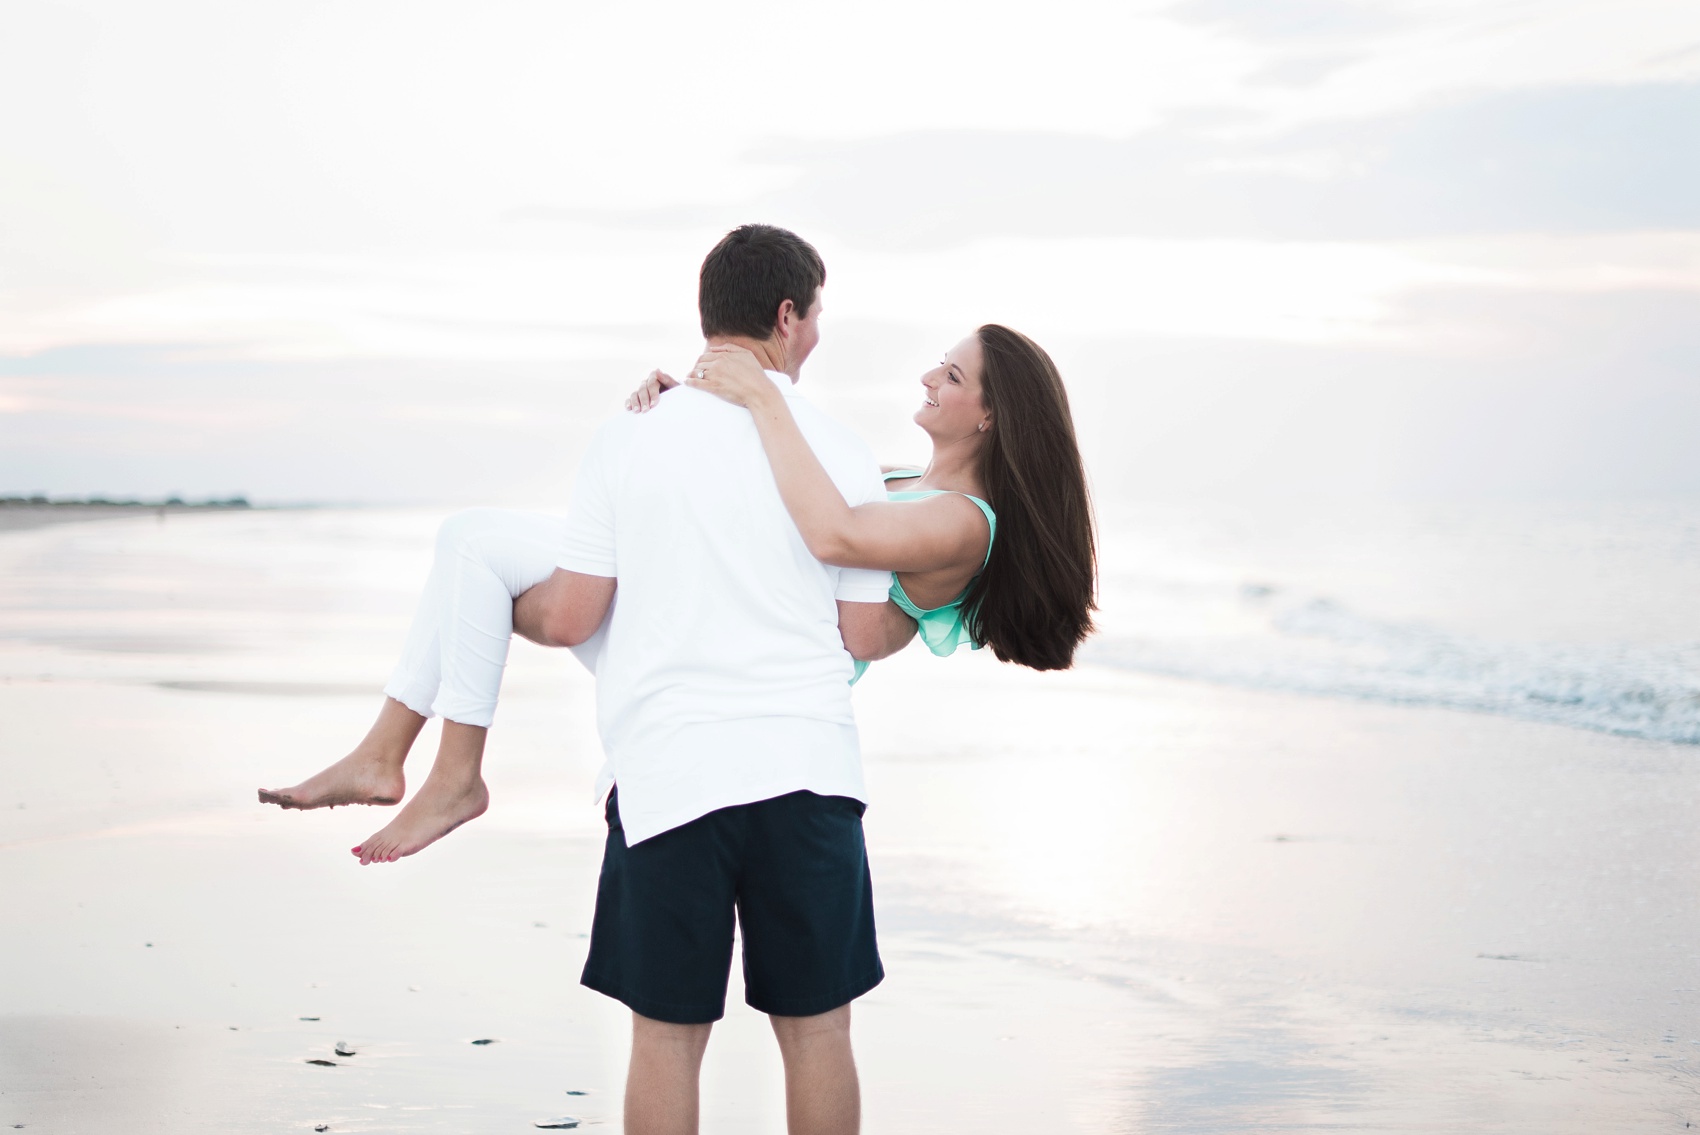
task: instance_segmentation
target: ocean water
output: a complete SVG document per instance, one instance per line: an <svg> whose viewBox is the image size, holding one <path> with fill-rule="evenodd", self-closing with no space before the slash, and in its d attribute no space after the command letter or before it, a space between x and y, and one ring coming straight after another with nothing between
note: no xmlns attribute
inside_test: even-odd
<svg viewBox="0 0 1700 1135"><path fill-rule="evenodd" d="M1700 745L1700 504L1693 502L1587 504L1122 507L1104 516L1103 631L1083 655L1091 664L1244 687L1493 713L1660 741Z"/></svg>
<svg viewBox="0 0 1700 1135"><path fill-rule="evenodd" d="M1661 741L1700 745L1700 501L1467 505L1349 503L1102 505L1100 630L1081 654L1086 665L1292 693L1479 711ZM61 672L175 682L291 682L357 686L384 671L428 563L431 533L442 510L338 509L115 520L7 534L0 544L0 643L54 648Z"/></svg>

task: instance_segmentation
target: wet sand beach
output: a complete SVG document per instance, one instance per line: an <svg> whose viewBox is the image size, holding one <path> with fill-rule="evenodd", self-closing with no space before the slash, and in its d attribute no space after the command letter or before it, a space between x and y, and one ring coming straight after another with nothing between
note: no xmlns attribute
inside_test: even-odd
<svg viewBox="0 0 1700 1135"><path fill-rule="evenodd" d="M151 504L147 503L112 504L75 502L37 503L13 499L0 501L0 533L68 523L86 523L94 520L131 519L148 516L158 519L188 513L215 511L229 511L248 507L244 505L166 503Z"/></svg>
<svg viewBox="0 0 1700 1135"><path fill-rule="evenodd" d="M887 980L855 1008L869 1132L1679 1131L1700 1120L1700 903L1696 902L1700 749L1503 716L1242 688L1094 667L1040 676L967 654L942 662L912 651L876 667L857 692L873 804L866 818ZM491 812L447 840L400 864L359 868L346 850L387 821L387 808L288 814L253 803L254 787L292 780L344 752L365 728L427 560L433 514L320 512L152 517L0 533L0 1124L62 1132L521 1131L562 1115L617 1131L628 1024L624 1009L578 986L601 846L590 679L565 653L516 648L490 749ZM704 1071L705 1132L782 1132L779 1058L761 1017L743 1007L736 977ZM426 731L411 777L423 778L434 730Z"/></svg>

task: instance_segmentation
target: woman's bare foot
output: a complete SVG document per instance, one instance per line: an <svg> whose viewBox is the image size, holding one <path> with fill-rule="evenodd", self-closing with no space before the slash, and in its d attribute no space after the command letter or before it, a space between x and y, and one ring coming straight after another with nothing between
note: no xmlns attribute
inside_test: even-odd
<svg viewBox="0 0 1700 1135"><path fill-rule="evenodd" d="M475 773L470 781L455 775L438 775L439 769L434 767L426 782L389 825L351 850L363 865L379 862L392 862L421 850L465 823L482 815L488 806L489 794L482 777Z"/></svg>
<svg viewBox="0 0 1700 1135"><path fill-rule="evenodd" d="M422 787L389 825L351 850L364 865L376 862L390 862L415 853L486 811L490 795L481 774L481 762L487 736L487 729L445 719L435 762Z"/></svg>
<svg viewBox="0 0 1700 1135"><path fill-rule="evenodd" d="M295 787L258 790L258 801L303 810L351 804L394 805L405 795L403 765L412 746L427 719L387 696L375 721L366 736L350 754Z"/></svg>
<svg viewBox="0 0 1700 1135"><path fill-rule="evenodd" d="M395 806L406 792L402 763L391 754L374 752L363 742L352 753L299 784L288 788L258 790L259 802L276 804L283 808L304 810L352 804Z"/></svg>

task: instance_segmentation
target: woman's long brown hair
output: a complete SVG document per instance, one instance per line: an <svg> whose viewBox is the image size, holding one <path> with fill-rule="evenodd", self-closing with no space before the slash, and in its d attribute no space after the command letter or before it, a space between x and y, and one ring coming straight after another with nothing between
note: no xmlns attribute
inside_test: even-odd
<svg viewBox="0 0 1700 1135"><path fill-rule="evenodd" d="M963 602L966 626L976 642L990 646L998 659L1042 670L1068 669L1079 644L1093 629L1096 573L1095 540L1091 505L1066 391L1054 362L1035 342L1008 328L993 323L976 331L982 348L982 398L993 425L982 455L981 481L998 519L987 567L970 588Z"/></svg>

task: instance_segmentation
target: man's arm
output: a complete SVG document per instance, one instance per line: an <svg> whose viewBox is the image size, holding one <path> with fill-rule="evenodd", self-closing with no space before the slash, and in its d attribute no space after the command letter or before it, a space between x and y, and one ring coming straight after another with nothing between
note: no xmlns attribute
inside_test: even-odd
<svg viewBox="0 0 1700 1135"><path fill-rule="evenodd" d="M594 434L580 462L570 498L556 570L546 580L522 594L515 603L514 628L525 637L546 646L578 646L592 638L606 617L616 590L617 563L613 500L609 485L609 467L617 460L621 437L629 424L618 419L604 424Z"/></svg>
<svg viewBox="0 0 1700 1135"><path fill-rule="evenodd" d="M873 602L855 602L840 600L838 606L841 637L846 649L855 660L874 661L886 658L900 650L914 637L917 627L915 622L891 601Z"/></svg>
<svg viewBox="0 0 1700 1135"><path fill-rule="evenodd" d="M549 578L526 591L514 603L514 630L526 638L543 646L568 647L580 645L594 634L606 616L616 591L616 579L557 568Z"/></svg>

